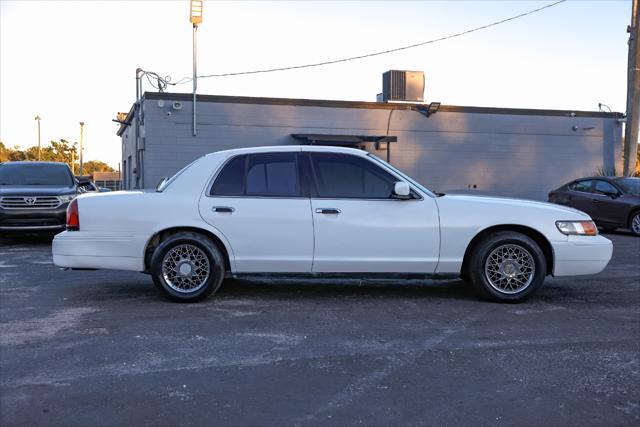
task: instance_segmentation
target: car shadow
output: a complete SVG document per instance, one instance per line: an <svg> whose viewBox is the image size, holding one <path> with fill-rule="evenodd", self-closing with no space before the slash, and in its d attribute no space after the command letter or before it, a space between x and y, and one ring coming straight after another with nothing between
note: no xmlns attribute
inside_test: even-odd
<svg viewBox="0 0 640 427"><path fill-rule="evenodd" d="M5 234L0 234L0 246L12 245L21 244L51 244L56 233L7 233Z"/></svg>
<svg viewBox="0 0 640 427"><path fill-rule="evenodd" d="M469 285L461 280L436 281L432 280L389 280L325 279L233 279L225 281L213 299L220 298L301 298L327 299L356 297L367 298L433 298L467 300L478 300L476 296Z"/></svg>
<svg viewBox="0 0 640 427"><path fill-rule="evenodd" d="M620 228L622 229L617 229L614 231L609 232L605 232L601 230L600 232L603 236L612 235L618 235L636 237L631 231L630 229L626 229Z"/></svg>

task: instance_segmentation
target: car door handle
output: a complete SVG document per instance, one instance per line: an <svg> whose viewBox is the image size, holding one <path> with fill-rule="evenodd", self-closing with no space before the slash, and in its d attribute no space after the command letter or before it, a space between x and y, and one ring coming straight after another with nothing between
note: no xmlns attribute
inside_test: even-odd
<svg viewBox="0 0 640 427"><path fill-rule="evenodd" d="M594 199L592 200L595 204L599 204L601 202L598 200Z"/></svg>
<svg viewBox="0 0 640 427"><path fill-rule="evenodd" d="M221 206L216 206L211 209L213 212L222 213L230 213L234 212L235 209L233 207Z"/></svg>
<svg viewBox="0 0 640 427"><path fill-rule="evenodd" d="M318 208L314 211L317 213L326 214L337 214L341 213L341 210L336 208Z"/></svg>

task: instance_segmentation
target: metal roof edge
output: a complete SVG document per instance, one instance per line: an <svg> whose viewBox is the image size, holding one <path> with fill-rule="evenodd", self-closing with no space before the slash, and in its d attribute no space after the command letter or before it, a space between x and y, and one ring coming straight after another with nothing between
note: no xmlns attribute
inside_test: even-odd
<svg viewBox="0 0 640 427"><path fill-rule="evenodd" d="M413 103L386 103L359 101L327 100L309 99L254 97L218 95L197 95L197 101L202 102L227 103L266 105L279 105L340 108L385 109L408 110L420 107L424 108L428 103L419 104ZM519 115L558 116L569 116L573 114L577 117L624 118L625 114L617 112L608 112L573 110L534 109L514 108L468 106L441 105L437 111L448 112ZM143 99L158 100L191 101L193 96L191 93L171 93L145 92Z"/></svg>

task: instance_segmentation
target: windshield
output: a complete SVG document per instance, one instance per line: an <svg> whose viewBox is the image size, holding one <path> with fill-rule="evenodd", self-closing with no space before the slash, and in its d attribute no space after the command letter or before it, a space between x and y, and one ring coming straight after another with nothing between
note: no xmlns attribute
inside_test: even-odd
<svg viewBox="0 0 640 427"><path fill-rule="evenodd" d="M625 194L636 195L640 195L640 178L621 178L616 180L616 183L621 187Z"/></svg>
<svg viewBox="0 0 640 427"><path fill-rule="evenodd" d="M162 192L172 183L176 180L179 175L180 175L198 161L203 157L200 157L187 165L172 176L170 178L166 179L166 177L162 179L159 183L156 188L156 192Z"/></svg>
<svg viewBox="0 0 640 427"><path fill-rule="evenodd" d="M421 190L423 192L431 196L431 197L435 197L434 193L414 180L398 169L374 155L370 153L367 155L379 163L390 169L409 183Z"/></svg>
<svg viewBox="0 0 640 427"><path fill-rule="evenodd" d="M72 187L74 182L69 169L66 164L20 163L4 163L0 165L0 185L15 186L27 186L31 185L38 186L67 187Z"/></svg>

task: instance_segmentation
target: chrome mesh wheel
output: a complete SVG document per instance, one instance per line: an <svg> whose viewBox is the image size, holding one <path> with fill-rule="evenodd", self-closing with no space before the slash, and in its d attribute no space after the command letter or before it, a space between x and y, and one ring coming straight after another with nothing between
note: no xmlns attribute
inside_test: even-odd
<svg viewBox="0 0 640 427"><path fill-rule="evenodd" d="M636 234L640 234L640 213L636 213L632 219L631 224L632 231Z"/></svg>
<svg viewBox="0 0 640 427"><path fill-rule="evenodd" d="M499 292L507 294L512 294L520 292L528 287L533 281L535 274L535 262L533 257L530 252L520 245L512 244L505 244L497 247L490 253L485 262L485 275L491 287Z"/></svg>
<svg viewBox="0 0 640 427"><path fill-rule="evenodd" d="M209 260L204 251L195 245L187 244L181 244L169 250L164 257L162 263L162 271L163 277L167 285L172 289L181 293L191 293L196 291L203 287L207 282L210 272L210 265Z"/></svg>

